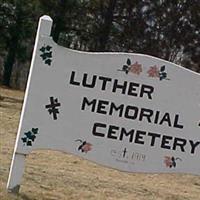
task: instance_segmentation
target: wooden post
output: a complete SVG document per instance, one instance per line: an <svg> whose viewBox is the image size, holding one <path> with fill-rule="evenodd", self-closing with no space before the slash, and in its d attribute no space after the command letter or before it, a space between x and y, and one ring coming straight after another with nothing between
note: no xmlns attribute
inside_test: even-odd
<svg viewBox="0 0 200 200"><path fill-rule="evenodd" d="M7 189L8 191L13 193L17 193L19 192L21 179L24 171L25 163L25 156L27 156L23 154L19 154L15 152L14 152L12 160L11 167L10 171L7 185Z"/></svg>
<svg viewBox="0 0 200 200"><path fill-rule="evenodd" d="M21 130L22 122L22 120L24 116L25 107L27 100L28 93L31 76L31 74L33 67L36 67L34 63L35 63L36 52L38 44L39 37L41 36L45 36L50 37L53 20L48 16L45 15L41 17L40 18L38 26L37 33L35 41L34 49L32 57L31 65L25 95L24 102L21 115L20 120L17 137L16 139L14 151L11 164L9 176L7 184L7 189L9 192L18 193L20 188L20 185L24 170L25 166L25 160L26 154L20 153L22 152L17 152L18 142L20 141L19 138Z"/></svg>

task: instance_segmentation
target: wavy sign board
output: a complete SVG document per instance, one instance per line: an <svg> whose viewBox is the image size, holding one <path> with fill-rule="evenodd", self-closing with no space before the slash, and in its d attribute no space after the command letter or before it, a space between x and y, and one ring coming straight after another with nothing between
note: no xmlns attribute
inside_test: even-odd
<svg viewBox="0 0 200 200"><path fill-rule="evenodd" d="M8 189L13 190L19 187L21 176L23 172L25 155L37 149L50 149L70 153L109 167L128 172L161 173L173 173L177 172L184 173L200 174L200 75L169 62L148 55L121 53L88 53L71 50L57 45L49 35L51 29L52 21L48 16L44 16L40 20L24 103L8 183Z"/></svg>

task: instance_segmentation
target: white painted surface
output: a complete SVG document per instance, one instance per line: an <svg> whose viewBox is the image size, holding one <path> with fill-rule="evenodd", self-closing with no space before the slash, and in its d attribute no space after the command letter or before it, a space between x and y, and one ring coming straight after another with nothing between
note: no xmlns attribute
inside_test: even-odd
<svg viewBox="0 0 200 200"><path fill-rule="evenodd" d="M139 54L117 53L88 53L75 51L58 46L51 38L43 34L39 36L35 51L24 105L15 149L17 153L27 154L36 149L48 149L57 150L74 154L97 163L124 171L135 172L167 173L182 172L187 173L200 174L200 98L200 75L169 62L153 57ZM153 112L152 117L139 119L139 114L135 120L124 117L125 109L121 117L118 112L109 113L111 101L113 105L137 109L141 111L145 109L152 110L147 112ZM44 107L50 103L50 96L57 100L61 104L58 108L60 113L56 114L57 119L53 119L53 115ZM168 77L160 81L159 77L149 77L149 70L153 68L160 70L162 65L166 66L164 71ZM89 101L95 100L101 103L100 113L97 112L97 107L92 112L90 106L86 105L85 109L81 109L84 96ZM33 127L38 129L35 139L29 147L23 140L25 133L32 130ZM51 46L52 57L49 66L42 58L41 47ZM120 84L133 85L129 96L127 87L124 95L119 88L113 93L113 85L116 81ZM84 87L81 83L86 73L90 84L93 77L96 76L95 86L92 88ZM123 140L120 132L122 128L127 131L134 131L133 138L123 135ZM132 69L127 74L121 70L123 65L127 65L128 58L131 63L128 67ZM100 132L101 137L93 132L94 124L99 123L104 127L97 127L96 131ZM134 70L135 65L140 64L142 69L137 74ZM152 87L154 91L144 93L142 98L141 87L148 92ZM74 80L78 85L70 83L74 72ZM158 134L154 141L153 137L148 133L154 133ZM113 132L108 134L108 127L112 127ZM134 111L129 110L129 117L133 116ZM158 120L155 119L159 111L160 116ZM174 157L175 163L169 166ZM102 79L108 79L108 82L104 81L104 86ZM161 123L162 119L165 114L165 120ZM88 151L83 153L81 149ZM82 143L86 141L86 146ZM139 134L138 130L143 132Z"/></svg>
<svg viewBox="0 0 200 200"><path fill-rule="evenodd" d="M23 154L17 152L18 145L21 141L20 134L22 126L22 122L24 117L26 106L27 99L29 95L29 89L32 73L32 71L35 66L35 58L36 56L39 43L39 37L44 36L49 37L51 32L52 23L52 19L48 16L45 15L39 18L41 19L39 20L37 32L35 40L35 44L33 53L32 57L31 66L30 68L26 91L24 99L24 102L21 114L19 126L13 154L12 163L11 161L10 171L7 184L7 189L12 192L17 193L20 187L20 184L22 176L24 171L25 163L25 154L21 153Z"/></svg>
<svg viewBox="0 0 200 200"><path fill-rule="evenodd" d="M9 175L7 187L10 192L12 192L17 193L20 187L21 178L22 178L24 172L25 164L25 155L21 154L19 154L15 153L12 160L10 173Z"/></svg>

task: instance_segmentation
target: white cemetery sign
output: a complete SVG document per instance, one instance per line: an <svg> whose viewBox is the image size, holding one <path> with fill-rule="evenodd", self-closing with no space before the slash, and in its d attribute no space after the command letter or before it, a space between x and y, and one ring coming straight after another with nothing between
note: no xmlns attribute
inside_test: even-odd
<svg viewBox="0 0 200 200"><path fill-rule="evenodd" d="M71 50L58 45L54 42L50 36L52 21L50 17L44 16L40 18L32 62L20 121L7 188L12 191L18 191L24 168L25 156L37 149L51 149L70 153L109 167L128 172L165 173L188 173L200 175L200 75L196 73L161 59L141 54L115 53L88 53Z"/></svg>

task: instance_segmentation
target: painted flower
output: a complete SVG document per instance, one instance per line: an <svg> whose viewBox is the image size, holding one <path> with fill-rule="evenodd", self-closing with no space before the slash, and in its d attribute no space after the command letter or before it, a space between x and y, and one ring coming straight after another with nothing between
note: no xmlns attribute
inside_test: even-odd
<svg viewBox="0 0 200 200"><path fill-rule="evenodd" d="M87 153L87 152L92 150L92 144L89 143L85 141L83 141L79 139L77 140L75 140L81 142L81 145L79 145L78 150L79 151L86 153Z"/></svg>
<svg viewBox="0 0 200 200"><path fill-rule="evenodd" d="M118 69L118 71L126 72L124 73L127 74L130 72L133 72L131 73L135 74L139 75L142 71L142 65L137 62L137 60L133 65L130 58L128 58L126 62L122 67L122 69Z"/></svg>
<svg viewBox="0 0 200 200"><path fill-rule="evenodd" d="M84 152L87 153L87 152L92 150L92 144L88 143L85 143L82 147L81 149L83 153Z"/></svg>
<svg viewBox="0 0 200 200"><path fill-rule="evenodd" d="M176 158L172 156L173 157L167 156L165 156L164 162L166 166L166 167L173 168L171 167L176 167L176 160L178 160L183 161L181 159L177 157L178 158Z"/></svg>
<svg viewBox="0 0 200 200"><path fill-rule="evenodd" d="M142 71L142 65L140 64L136 61L135 63L130 66L130 70L129 71L135 74L139 75Z"/></svg>
<svg viewBox="0 0 200 200"><path fill-rule="evenodd" d="M149 70L147 72L149 77L160 77L159 74L159 70L157 66L155 65L153 66L151 66Z"/></svg>
<svg viewBox="0 0 200 200"><path fill-rule="evenodd" d="M164 162L166 166L167 167L171 168L173 164L172 159L171 157L167 156L165 156L165 158Z"/></svg>

